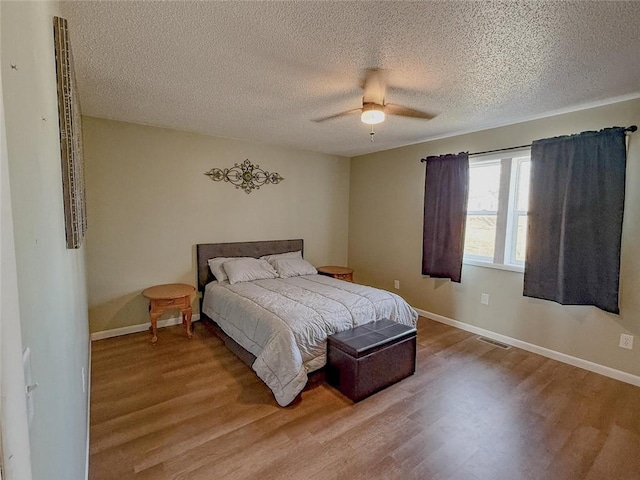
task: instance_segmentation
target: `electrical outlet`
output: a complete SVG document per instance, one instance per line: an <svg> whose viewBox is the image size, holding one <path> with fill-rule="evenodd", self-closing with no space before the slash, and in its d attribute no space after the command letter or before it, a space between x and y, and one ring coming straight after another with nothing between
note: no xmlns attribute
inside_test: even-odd
<svg viewBox="0 0 640 480"><path fill-rule="evenodd" d="M399 280L394 280L394 288L396 289L400 289L400 284Z"/></svg>
<svg viewBox="0 0 640 480"><path fill-rule="evenodd" d="M480 299L481 304L485 305L489 305L489 294L485 293L482 293L481 296L481 301Z"/></svg>
<svg viewBox="0 0 640 480"><path fill-rule="evenodd" d="M25 381L25 386L27 410L27 418L29 427L31 426L35 413L35 406L33 398L34 392L38 387L38 383L32 381L31 356L31 352L29 347L26 347L23 352L23 362Z"/></svg>
<svg viewBox="0 0 640 480"><path fill-rule="evenodd" d="M634 338L632 335L622 334L620 335L620 339L619 346L622 348L629 349L629 350L633 349L633 342Z"/></svg>

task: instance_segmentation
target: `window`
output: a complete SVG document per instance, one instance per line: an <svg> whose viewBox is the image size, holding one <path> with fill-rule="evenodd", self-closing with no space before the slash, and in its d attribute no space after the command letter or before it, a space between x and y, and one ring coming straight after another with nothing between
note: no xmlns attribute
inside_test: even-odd
<svg viewBox="0 0 640 480"><path fill-rule="evenodd" d="M530 154L527 150L513 153L507 158L501 158L496 156L472 159L469 166L469 191L465 240L464 263L523 271L525 258L530 166Z"/></svg>

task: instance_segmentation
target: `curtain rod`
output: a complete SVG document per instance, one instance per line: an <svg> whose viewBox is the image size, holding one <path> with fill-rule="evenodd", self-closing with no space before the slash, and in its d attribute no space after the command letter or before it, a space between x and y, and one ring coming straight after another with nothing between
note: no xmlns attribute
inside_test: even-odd
<svg viewBox="0 0 640 480"><path fill-rule="evenodd" d="M526 145L523 145L498 149L491 150L479 152L469 153L468 156L474 156L505 151L515 150L518 149L531 147L531 143ZM636 125L632 125L623 129L625 133L632 133L638 130L638 128ZM422 158L420 163L427 161L427 158Z"/></svg>

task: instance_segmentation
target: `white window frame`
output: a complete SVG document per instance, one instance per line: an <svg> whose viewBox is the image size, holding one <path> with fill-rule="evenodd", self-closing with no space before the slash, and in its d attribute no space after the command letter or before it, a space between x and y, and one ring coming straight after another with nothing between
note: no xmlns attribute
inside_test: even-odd
<svg viewBox="0 0 640 480"><path fill-rule="evenodd" d="M470 168L473 167L500 165L502 160L494 158L488 159L485 158L481 159L469 159ZM483 264L485 263L490 264L495 262L495 253L494 256L494 260L486 256L475 255L469 254L465 254L463 259ZM467 210L467 216L472 215L494 215L495 213L499 223L500 198L498 204L498 210ZM502 184L500 184L500 192L502 192ZM501 173L502 171L502 164L501 166ZM497 251L497 244L496 249Z"/></svg>
<svg viewBox="0 0 640 480"><path fill-rule="evenodd" d="M524 272L524 262L520 262L515 259L516 239L517 232L516 223L520 215L526 215L527 212L516 210L520 165L526 158L530 160L530 147L506 152L502 152L469 159L470 167L500 163L501 167L500 180L500 187L497 213L495 246L493 258L474 255L464 254L463 260L464 264L486 267L519 272ZM493 212L485 211L468 211L467 214L493 214Z"/></svg>
<svg viewBox="0 0 640 480"><path fill-rule="evenodd" d="M524 210L517 210L518 190L520 183L521 164L526 161L530 161L530 155L526 157L522 155L514 155L511 164L511 174L508 211L510 218L507 224L505 239L505 249L504 264L524 268L524 261L520 261L516 260L517 234L518 217L522 216L527 216L528 212Z"/></svg>

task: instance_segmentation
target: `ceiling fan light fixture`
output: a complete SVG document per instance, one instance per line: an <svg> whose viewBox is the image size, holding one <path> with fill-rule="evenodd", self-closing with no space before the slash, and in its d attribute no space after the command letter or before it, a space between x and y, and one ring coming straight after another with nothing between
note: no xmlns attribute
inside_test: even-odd
<svg viewBox="0 0 640 480"><path fill-rule="evenodd" d="M365 104L361 116L361 121L366 124L371 125L379 124L385 120L385 114L382 108L382 106L374 104Z"/></svg>

